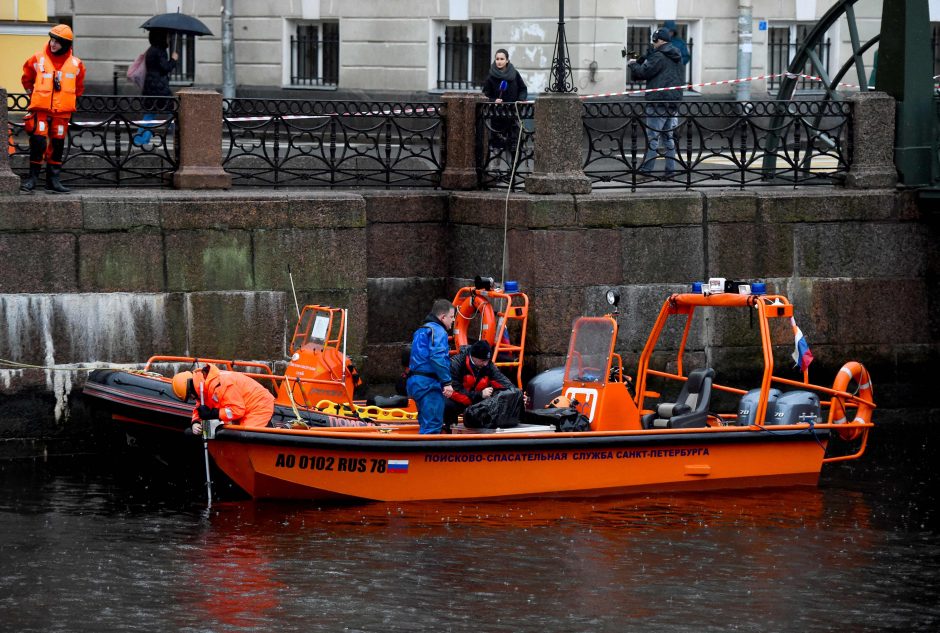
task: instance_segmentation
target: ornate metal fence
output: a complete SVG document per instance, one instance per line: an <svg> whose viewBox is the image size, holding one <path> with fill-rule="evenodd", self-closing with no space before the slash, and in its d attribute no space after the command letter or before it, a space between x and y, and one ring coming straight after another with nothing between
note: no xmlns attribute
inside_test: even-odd
<svg viewBox="0 0 940 633"><path fill-rule="evenodd" d="M534 105L530 103L484 103L479 106L477 120L478 126L476 138L478 163L481 167L480 172L480 185L483 189L503 186L522 187L525 177L532 173L534 150Z"/></svg>
<svg viewBox="0 0 940 633"><path fill-rule="evenodd" d="M79 99L69 129L63 159L62 179L68 186L89 187L132 186L168 186L178 163L174 134L179 102L174 98L106 96L84 96ZM15 173L22 176L29 171L29 139L23 124L30 96L23 94L7 94L12 147L11 166Z"/></svg>
<svg viewBox="0 0 940 633"><path fill-rule="evenodd" d="M831 185L841 181L849 167L848 152L850 111L848 103L828 101L704 102L655 103L632 101L605 101L584 103L585 156L584 169L596 188L610 187L631 188L657 186L681 186L687 189L709 186L746 187L765 185Z"/></svg>
<svg viewBox="0 0 940 633"><path fill-rule="evenodd" d="M441 103L419 103L415 104L287 100L233 99L224 101L223 168L230 173L236 186L294 186L344 188L363 187L437 187L443 170L442 147L444 139Z"/></svg>

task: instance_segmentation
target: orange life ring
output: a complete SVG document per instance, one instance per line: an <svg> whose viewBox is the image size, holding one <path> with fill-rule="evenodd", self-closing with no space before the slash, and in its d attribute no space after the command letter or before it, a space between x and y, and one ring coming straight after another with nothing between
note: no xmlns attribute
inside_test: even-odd
<svg viewBox="0 0 940 633"><path fill-rule="evenodd" d="M468 328L472 319L479 313L482 321L480 336L480 340L486 340L491 346L495 344L496 330L496 319L494 309L486 297L476 293L470 293L465 300L458 304L455 303L456 311L453 333L455 344L458 349L469 344L468 335Z"/></svg>
<svg viewBox="0 0 940 633"><path fill-rule="evenodd" d="M869 403L873 402L873 392L870 378L867 370L862 364L855 361L849 361L839 371L834 381L832 390L846 392L849 385L854 379L858 386L856 395ZM833 395L830 406L830 422L834 424L842 424L847 423L845 407L841 399ZM859 403L857 409L854 422L870 423L874 405ZM855 428L850 430L837 431L843 440L850 441L860 437L862 429Z"/></svg>

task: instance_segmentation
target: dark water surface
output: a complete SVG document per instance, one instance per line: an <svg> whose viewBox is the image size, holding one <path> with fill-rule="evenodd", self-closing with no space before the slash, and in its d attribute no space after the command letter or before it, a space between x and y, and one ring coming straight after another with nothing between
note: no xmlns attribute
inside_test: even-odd
<svg viewBox="0 0 940 633"><path fill-rule="evenodd" d="M133 463L83 459L0 465L0 631L755 631L940 631L940 511L937 507L940 432L925 422L878 430L863 461L827 466L818 489L782 489L740 493L645 495L610 500L384 503L335 507L241 501L218 502L206 513L201 489L174 473Z"/></svg>

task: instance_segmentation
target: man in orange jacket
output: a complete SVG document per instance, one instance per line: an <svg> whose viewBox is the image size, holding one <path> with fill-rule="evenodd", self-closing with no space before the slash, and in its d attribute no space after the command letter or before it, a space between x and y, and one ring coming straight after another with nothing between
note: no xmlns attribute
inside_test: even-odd
<svg viewBox="0 0 940 633"><path fill-rule="evenodd" d="M49 31L50 39L45 48L29 58L23 66L22 85L30 96L29 113L24 120L24 126L30 137L30 175L21 183L21 190L30 191L35 189L45 156L47 160L46 190L57 193L68 193L69 189L62 185L60 178L62 159L70 118L76 107L77 98L84 92L85 68L81 60L72 54L73 34L71 28L61 23ZM47 154L47 139L49 150Z"/></svg>
<svg viewBox="0 0 940 633"><path fill-rule="evenodd" d="M225 424L235 424L252 427L263 427L269 423L274 413L274 396L256 380L241 372L221 371L210 363L193 372L182 372L175 375L172 382L173 390L177 397L184 401L194 397L197 404L192 414L193 433L197 435L203 433L200 421L219 420Z"/></svg>

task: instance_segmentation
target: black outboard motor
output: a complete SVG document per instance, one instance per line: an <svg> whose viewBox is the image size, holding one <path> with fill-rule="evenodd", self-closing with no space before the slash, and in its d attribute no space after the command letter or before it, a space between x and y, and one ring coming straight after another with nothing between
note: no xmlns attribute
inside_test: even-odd
<svg viewBox="0 0 940 633"><path fill-rule="evenodd" d="M781 395L777 400L772 415L768 407L769 424L780 425L786 425L818 422L820 417L820 405L819 396L815 393L807 391L792 391Z"/></svg>
<svg viewBox="0 0 940 633"><path fill-rule="evenodd" d="M759 388L748 391L741 399L738 409L738 415L736 425L741 426L749 426L756 423L756 416L761 390ZM768 401L766 415L768 419L773 420L773 415L776 403L781 394L780 390L772 387L768 392Z"/></svg>
<svg viewBox="0 0 940 633"><path fill-rule="evenodd" d="M528 396L529 400L528 408L535 410L545 408L548 404L562 393L564 377L564 366L559 366L542 372L531 379L526 386L525 391Z"/></svg>

